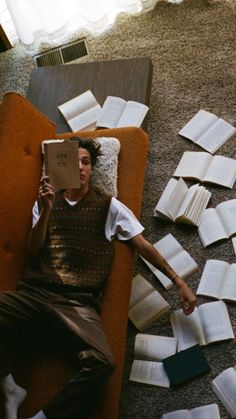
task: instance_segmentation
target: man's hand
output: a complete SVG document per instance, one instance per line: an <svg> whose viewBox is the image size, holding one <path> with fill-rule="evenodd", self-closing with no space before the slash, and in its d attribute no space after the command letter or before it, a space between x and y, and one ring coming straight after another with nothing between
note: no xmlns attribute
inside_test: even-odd
<svg viewBox="0 0 236 419"><path fill-rule="evenodd" d="M189 287L188 286L180 277L179 277L175 279L175 281L178 291L180 303L181 306L185 315L189 315L193 312L196 305L196 298Z"/></svg>
<svg viewBox="0 0 236 419"><path fill-rule="evenodd" d="M52 207L55 199L55 192L53 187L49 182L49 177L47 176L43 176L40 181L39 192L39 198L41 202L42 206L43 209L47 210L51 210Z"/></svg>

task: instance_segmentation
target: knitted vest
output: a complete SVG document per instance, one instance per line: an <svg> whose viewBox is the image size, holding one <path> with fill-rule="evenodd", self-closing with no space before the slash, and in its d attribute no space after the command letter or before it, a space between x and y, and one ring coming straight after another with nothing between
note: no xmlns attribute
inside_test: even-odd
<svg viewBox="0 0 236 419"><path fill-rule="evenodd" d="M33 257L30 270L26 272L25 279L30 281L35 280L43 285L55 283L73 286L81 288L101 290L104 286L109 275L113 251L113 245L105 238L105 225L111 199L111 197L101 192L97 189L90 189L86 195L73 206L69 205L63 197L61 191L57 195L50 216L48 224L48 230L46 240L39 254Z"/></svg>

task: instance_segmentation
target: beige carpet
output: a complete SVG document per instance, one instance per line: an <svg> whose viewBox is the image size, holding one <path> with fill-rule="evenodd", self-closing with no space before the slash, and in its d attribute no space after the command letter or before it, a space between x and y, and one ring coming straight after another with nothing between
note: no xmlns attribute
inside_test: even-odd
<svg viewBox="0 0 236 419"><path fill-rule="evenodd" d="M200 269L186 281L196 290L205 261L210 258L222 259L232 263L236 261L231 241L227 240L204 249L195 228L156 220L152 216L154 207L167 182L172 175L183 152L187 150L200 151L193 143L178 136L179 129L200 109L204 109L222 117L236 126L236 4L234 0L229 1L185 0L180 6L160 2L151 13L134 16L120 16L115 26L106 34L98 38L88 37L89 56L79 62L149 55L152 59L154 68L148 128L150 143L143 204L142 221L146 227L145 236L155 242L170 231L196 260ZM132 363L134 338L137 332L132 325L128 327L127 351L119 419L157 419L166 411L193 407L218 401L222 419L226 419L230 417L211 389L211 380L224 369L236 363L236 341L222 342L205 347L204 351L211 366L211 372L204 376L176 389L163 389L130 383L128 379ZM25 94L33 63L30 54L25 52L24 48L19 46L10 51L0 55L0 76L1 96L11 90ZM175 309L179 306L176 290L165 291L139 260L135 269L149 279ZM235 186L232 190L208 185L213 194L209 206L214 206L224 200L235 198ZM168 314L156 322L147 332L171 336L172 332ZM236 158L236 136L234 136L216 153ZM228 304L228 310L236 334L236 304ZM209 299L199 298L199 303L211 301Z"/></svg>

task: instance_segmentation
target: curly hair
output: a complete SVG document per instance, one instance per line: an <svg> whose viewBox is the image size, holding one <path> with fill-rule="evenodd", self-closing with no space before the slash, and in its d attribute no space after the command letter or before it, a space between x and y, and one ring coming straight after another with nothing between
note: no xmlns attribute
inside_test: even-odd
<svg viewBox="0 0 236 419"><path fill-rule="evenodd" d="M78 137L71 137L70 140L73 141L77 141L78 143L79 148L83 148L89 151L91 157L91 161L92 167L96 165L98 157L101 155L101 150L100 152L101 145L97 140L92 138L82 139Z"/></svg>

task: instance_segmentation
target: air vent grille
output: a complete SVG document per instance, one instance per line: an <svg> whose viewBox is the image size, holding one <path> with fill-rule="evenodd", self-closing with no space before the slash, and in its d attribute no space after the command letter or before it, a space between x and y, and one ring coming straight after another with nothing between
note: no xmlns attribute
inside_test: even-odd
<svg viewBox="0 0 236 419"><path fill-rule="evenodd" d="M74 60L82 57L88 55L87 47L86 44L85 39L82 39L51 49L40 54L38 54L33 57L35 62L38 67L45 66L50 66L67 63Z"/></svg>

